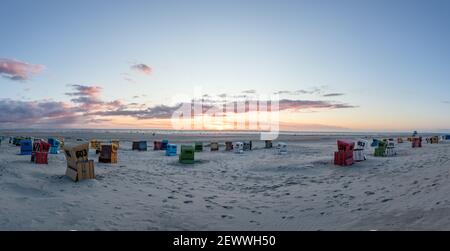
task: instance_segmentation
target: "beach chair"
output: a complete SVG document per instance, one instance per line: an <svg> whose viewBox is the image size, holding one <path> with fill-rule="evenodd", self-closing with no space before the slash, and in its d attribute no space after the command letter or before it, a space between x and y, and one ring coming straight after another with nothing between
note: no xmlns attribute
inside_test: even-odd
<svg viewBox="0 0 450 251"><path fill-rule="evenodd" d="M169 144L168 140L162 140L161 143L161 150L166 150L167 149L167 145Z"/></svg>
<svg viewBox="0 0 450 251"><path fill-rule="evenodd" d="M211 142L210 145L210 150L213 151L219 151L219 146L218 142Z"/></svg>
<svg viewBox="0 0 450 251"><path fill-rule="evenodd" d="M387 142L385 141L380 141L378 145L378 147L376 147L374 152L374 156L378 157L382 157L386 156Z"/></svg>
<svg viewBox="0 0 450 251"><path fill-rule="evenodd" d="M195 150L193 146L189 145L182 145L180 149L179 162L183 164L194 164L195 160Z"/></svg>
<svg viewBox="0 0 450 251"><path fill-rule="evenodd" d="M60 141L54 138L49 138L47 142L50 144L50 148L49 153L52 154L59 154L59 151L61 143Z"/></svg>
<svg viewBox="0 0 450 251"><path fill-rule="evenodd" d="M154 141L154 145L153 150L156 151L162 150L162 142L160 141Z"/></svg>
<svg viewBox="0 0 450 251"><path fill-rule="evenodd" d="M338 151L334 153L334 164L336 165L345 166L349 166L354 164L353 153L354 153L355 143L351 141L345 140L338 140L337 143L338 147Z"/></svg>
<svg viewBox="0 0 450 251"><path fill-rule="evenodd" d="M412 138L412 148L421 148L422 146L422 138L420 137L414 137L416 138Z"/></svg>
<svg viewBox="0 0 450 251"><path fill-rule="evenodd" d="M60 143L60 149L63 149L64 147L65 142L64 138L58 138L58 140Z"/></svg>
<svg viewBox="0 0 450 251"><path fill-rule="evenodd" d="M233 149L233 143L230 141L226 141L225 144L225 150L228 151L232 151Z"/></svg>
<svg viewBox="0 0 450 251"><path fill-rule="evenodd" d="M404 142L403 139L404 138L398 138L397 141L398 144L400 144Z"/></svg>
<svg viewBox="0 0 450 251"><path fill-rule="evenodd" d="M373 139L372 144L371 142L371 147L377 147L379 142L381 141L377 139Z"/></svg>
<svg viewBox="0 0 450 251"><path fill-rule="evenodd" d="M13 145L17 146L21 146L21 141L26 139L22 137L14 137L13 140Z"/></svg>
<svg viewBox="0 0 450 251"><path fill-rule="evenodd" d="M118 147L116 144L110 143L112 144L101 144L101 148L98 162L103 163L109 163L114 164L118 162Z"/></svg>
<svg viewBox="0 0 450 251"><path fill-rule="evenodd" d="M244 142L243 143L243 150L246 151L251 151L252 149L252 141L246 141Z"/></svg>
<svg viewBox="0 0 450 251"><path fill-rule="evenodd" d="M265 140L265 148L267 148L268 149L273 147L273 143L272 140Z"/></svg>
<svg viewBox="0 0 450 251"><path fill-rule="evenodd" d="M33 145L33 141L30 139L22 139L20 142L20 155L32 155Z"/></svg>
<svg viewBox="0 0 450 251"><path fill-rule="evenodd" d="M392 141L388 141L387 144L386 149L385 156L390 157L397 155L395 143Z"/></svg>
<svg viewBox="0 0 450 251"><path fill-rule="evenodd" d="M48 153L51 146L50 144L42 140L35 140L33 143L33 147L30 161L33 162L37 164L48 164Z"/></svg>
<svg viewBox="0 0 450 251"><path fill-rule="evenodd" d="M234 149L235 153L242 154L244 151L244 144L241 142L236 142L234 145Z"/></svg>
<svg viewBox="0 0 450 251"><path fill-rule="evenodd" d="M109 143L114 144L116 145L119 150L120 146L120 141L118 140L111 140L111 142Z"/></svg>
<svg viewBox="0 0 450 251"><path fill-rule="evenodd" d="M203 150L203 142L195 142L195 152L202 152Z"/></svg>
<svg viewBox="0 0 450 251"><path fill-rule="evenodd" d="M445 140L450 140L450 135L445 135Z"/></svg>
<svg viewBox="0 0 450 251"><path fill-rule="evenodd" d="M430 138L430 144L439 144L439 137L438 136L434 136Z"/></svg>
<svg viewBox="0 0 450 251"><path fill-rule="evenodd" d="M75 182L86 179L95 179L94 161L88 159L89 149L89 143L86 143L79 145L71 147L72 146L65 146L64 151L67 162L66 176L70 178Z"/></svg>
<svg viewBox="0 0 450 251"><path fill-rule="evenodd" d="M133 152L134 150L141 151L147 151L147 141L133 141L132 148Z"/></svg>
<svg viewBox="0 0 450 251"><path fill-rule="evenodd" d="M287 154L287 144L283 142L279 142L277 145L277 152L279 155L283 155Z"/></svg>
<svg viewBox="0 0 450 251"><path fill-rule="evenodd" d="M90 148L92 149L96 149L94 150L100 149L100 146L101 142L97 140L94 139L90 141Z"/></svg>
<svg viewBox="0 0 450 251"><path fill-rule="evenodd" d="M355 162L365 161L367 159L366 156L366 150L367 150L369 146L369 142L365 140L358 140L356 143L356 145L354 151L354 155L353 157Z"/></svg>
<svg viewBox="0 0 450 251"><path fill-rule="evenodd" d="M177 154L177 145L173 144L168 144L167 146L165 155L168 156L176 156Z"/></svg>

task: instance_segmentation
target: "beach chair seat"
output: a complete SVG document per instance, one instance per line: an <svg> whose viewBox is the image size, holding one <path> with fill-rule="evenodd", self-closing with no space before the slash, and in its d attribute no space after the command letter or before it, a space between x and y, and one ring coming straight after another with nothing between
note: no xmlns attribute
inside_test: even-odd
<svg viewBox="0 0 450 251"><path fill-rule="evenodd" d="M273 147L273 143L272 140L265 140L265 148L268 148L266 149L271 148Z"/></svg>
<svg viewBox="0 0 450 251"><path fill-rule="evenodd" d="M338 151L334 153L334 164L336 165L345 166L349 166L354 164L353 153L353 151Z"/></svg>
<svg viewBox="0 0 450 251"><path fill-rule="evenodd" d="M114 164L118 162L118 148L116 144L102 144L101 147L99 158L98 162L103 163L109 163Z"/></svg>

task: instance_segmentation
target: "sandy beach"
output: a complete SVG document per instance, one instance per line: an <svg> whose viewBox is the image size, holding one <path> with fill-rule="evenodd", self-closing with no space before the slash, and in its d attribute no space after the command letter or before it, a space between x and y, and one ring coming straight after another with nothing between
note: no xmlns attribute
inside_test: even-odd
<svg viewBox="0 0 450 251"><path fill-rule="evenodd" d="M371 149L367 159L348 168L333 165L333 153L336 149L336 139L344 137L337 135L301 135L291 134L281 135L277 141L288 142L288 154L279 156L275 149L264 149L264 141L258 141L258 135L206 133L163 134L159 133L155 135L129 132L107 132L85 131L50 132L2 131L2 136L64 137L67 142L75 142L76 138L106 140L121 139L118 164L100 164L94 150L90 149L89 158L95 160L96 179L74 182L65 176L66 162L64 154L49 155L49 165L37 165L30 162L30 156L18 156L20 148L3 141L0 148L0 230L450 230L449 168L450 144L424 144L423 148L413 149L409 142L397 145L398 156L392 157L374 157ZM163 151L152 151L152 141L166 139L178 145L202 141L207 145L211 140L220 142L219 152L210 152L208 147L196 155L197 164L183 165L178 162L178 157L166 157ZM224 140L253 140L254 150L240 154L225 151ZM149 152L131 151L131 141L137 139L148 140ZM356 140L362 137L345 135L345 138Z"/></svg>

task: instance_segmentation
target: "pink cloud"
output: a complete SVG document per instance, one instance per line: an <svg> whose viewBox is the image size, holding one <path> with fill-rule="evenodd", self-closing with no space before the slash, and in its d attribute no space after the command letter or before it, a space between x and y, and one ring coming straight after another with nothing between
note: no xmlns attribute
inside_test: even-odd
<svg viewBox="0 0 450 251"><path fill-rule="evenodd" d="M152 73L153 69L149 66L145 64L136 64L130 67L132 68L132 69L136 71L140 72L144 74L149 75Z"/></svg>
<svg viewBox="0 0 450 251"><path fill-rule="evenodd" d="M43 71L45 66L41 65L36 65L23 62L17 60L11 59L0 58L0 75L4 77L12 80L21 81L27 80L30 76L31 75L35 75Z"/></svg>

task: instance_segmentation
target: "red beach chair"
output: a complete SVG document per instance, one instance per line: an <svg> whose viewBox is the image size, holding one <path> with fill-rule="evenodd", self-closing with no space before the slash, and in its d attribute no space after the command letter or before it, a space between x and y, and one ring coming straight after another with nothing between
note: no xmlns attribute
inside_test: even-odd
<svg viewBox="0 0 450 251"><path fill-rule="evenodd" d="M354 164L353 151L354 151L355 143L351 141L342 140L338 140L337 143L338 147L338 151L334 153L334 164L337 165L344 166L348 166Z"/></svg>

